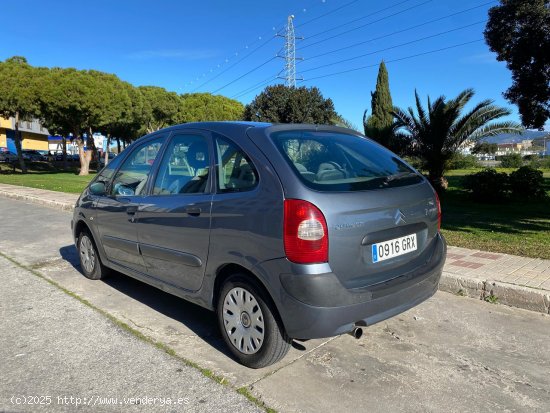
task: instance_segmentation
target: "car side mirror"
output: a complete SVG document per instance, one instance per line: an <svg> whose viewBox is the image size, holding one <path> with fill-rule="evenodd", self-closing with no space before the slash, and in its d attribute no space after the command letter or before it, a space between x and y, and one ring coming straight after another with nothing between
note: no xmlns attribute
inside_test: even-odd
<svg viewBox="0 0 550 413"><path fill-rule="evenodd" d="M92 195L101 196L106 194L106 187L104 182L96 182L92 184L91 184L89 188L89 190Z"/></svg>

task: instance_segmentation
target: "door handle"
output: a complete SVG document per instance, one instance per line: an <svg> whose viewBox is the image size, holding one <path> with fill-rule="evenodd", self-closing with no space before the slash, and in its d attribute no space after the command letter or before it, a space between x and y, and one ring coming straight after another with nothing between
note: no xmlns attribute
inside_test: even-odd
<svg viewBox="0 0 550 413"><path fill-rule="evenodd" d="M185 210L188 215L197 216L199 216L201 213L201 208L197 207L187 207Z"/></svg>
<svg viewBox="0 0 550 413"><path fill-rule="evenodd" d="M129 215L133 215L137 212L138 208L137 206L130 206L126 208L126 213Z"/></svg>
<svg viewBox="0 0 550 413"><path fill-rule="evenodd" d="M133 223L136 221L135 215L138 210L138 206L136 205L132 206L128 206L126 209L126 212L129 217L130 217L129 220L132 224Z"/></svg>

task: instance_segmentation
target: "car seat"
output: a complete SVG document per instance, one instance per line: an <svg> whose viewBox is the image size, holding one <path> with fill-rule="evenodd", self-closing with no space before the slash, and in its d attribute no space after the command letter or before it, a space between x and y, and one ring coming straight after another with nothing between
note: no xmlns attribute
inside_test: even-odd
<svg viewBox="0 0 550 413"><path fill-rule="evenodd" d="M187 153L187 159L188 163L193 169L194 175L197 176L199 172L199 170L208 167L209 162L208 161L208 149L207 144L203 141L198 141L192 143L189 147Z"/></svg>
<svg viewBox="0 0 550 413"><path fill-rule="evenodd" d="M339 165L334 162L324 162L319 165L318 171L316 175L316 181L328 181L332 180L345 179L346 175L345 171L341 169Z"/></svg>

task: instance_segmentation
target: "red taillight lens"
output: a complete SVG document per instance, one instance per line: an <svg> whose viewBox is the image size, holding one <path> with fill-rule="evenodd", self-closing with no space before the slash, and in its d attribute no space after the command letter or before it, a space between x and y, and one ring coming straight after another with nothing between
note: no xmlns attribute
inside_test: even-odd
<svg viewBox="0 0 550 413"><path fill-rule="evenodd" d="M328 233L326 221L321 211L313 204L303 200L288 199L284 201L284 246L286 255L289 260L293 262L302 264L323 263L328 261Z"/></svg>
<svg viewBox="0 0 550 413"><path fill-rule="evenodd" d="M438 216L438 231L440 231L441 225L441 219L442 215L441 208L440 200L438 195L436 191L435 193L436 203L437 204Z"/></svg>

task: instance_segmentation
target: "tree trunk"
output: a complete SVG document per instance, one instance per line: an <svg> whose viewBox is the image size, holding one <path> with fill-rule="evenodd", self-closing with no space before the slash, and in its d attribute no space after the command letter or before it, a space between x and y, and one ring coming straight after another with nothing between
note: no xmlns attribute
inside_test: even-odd
<svg viewBox="0 0 550 413"><path fill-rule="evenodd" d="M441 194L447 190L448 186L448 182L446 178L444 177L442 172L429 172L428 178L431 184L434 188L438 194Z"/></svg>
<svg viewBox="0 0 550 413"><path fill-rule="evenodd" d="M84 149L84 143L83 139L79 138L78 137L77 142L79 154L80 168L79 175L88 175L89 173L89 163L86 162L86 153Z"/></svg>
<svg viewBox="0 0 550 413"><path fill-rule="evenodd" d="M23 174L27 173L27 167L25 163L25 161L22 154L22 143L21 134L19 131L19 112L15 112L15 135L14 139L19 163L20 165L21 171Z"/></svg>
<svg viewBox="0 0 550 413"><path fill-rule="evenodd" d="M118 137L116 138L117 144L117 157L120 154L121 150L121 145L120 138Z"/></svg>
<svg viewBox="0 0 550 413"><path fill-rule="evenodd" d="M107 134L106 151L105 149L104 158L104 165L107 166L109 162L108 156L109 152L109 148L111 139L110 134Z"/></svg>
<svg viewBox="0 0 550 413"><path fill-rule="evenodd" d="M85 143L84 138L80 137L78 140L79 151L80 163L81 168L80 169L79 175L89 175L90 164L95 146L94 144L92 130L93 129L89 128L87 138Z"/></svg>
<svg viewBox="0 0 550 413"><path fill-rule="evenodd" d="M62 136L62 154L63 170L67 170L67 146L66 137Z"/></svg>
<svg viewBox="0 0 550 413"><path fill-rule="evenodd" d="M80 167L79 175L89 175L89 163L86 162L86 153L84 149L85 144L82 135L81 137L78 129L73 130L73 143L76 142L78 147Z"/></svg>

